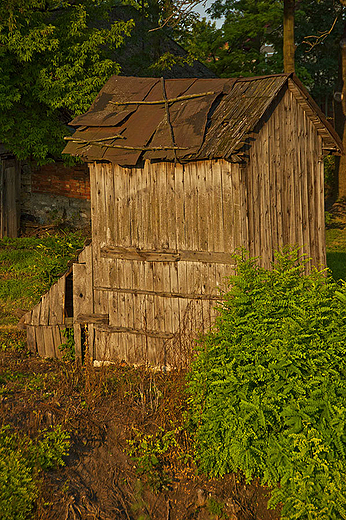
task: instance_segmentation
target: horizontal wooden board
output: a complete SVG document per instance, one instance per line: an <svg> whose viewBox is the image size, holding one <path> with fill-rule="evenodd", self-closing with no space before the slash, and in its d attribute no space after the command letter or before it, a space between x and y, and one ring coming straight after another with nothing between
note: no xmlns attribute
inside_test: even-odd
<svg viewBox="0 0 346 520"><path fill-rule="evenodd" d="M108 258L131 260L154 262L169 262L186 261L206 263L219 263L223 264L234 265L234 261L231 254L223 252L193 251L173 251L163 250L159 251L155 250L143 250L136 248L126 248L118 246L101 247L101 257Z"/></svg>
<svg viewBox="0 0 346 520"><path fill-rule="evenodd" d="M209 300L222 301L222 297L214 295L206 294L197 294L183 293L163 292L146 290L136 289L110 287L102 287L98 286L94 288L97 290L118 293L130 294L139 295L144 295L157 296L171 298L177 298L199 300Z"/></svg>
<svg viewBox="0 0 346 520"><path fill-rule="evenodd" d="M107 314L79 314L76 318L76 323L84 323L103 324L108 324L109 320L109 315Z"/></svg>
<svg viewBox="0 0 346 520"><path fill-rule="evenodd" d="M97 324L99 325L95 325L95 330L100 331L112 333L126 333L151 337L167 339L170 339L174 337L173 333L164 332L151 330L137 329L126 327L117 327L106 325L101 325Z"/></svg>

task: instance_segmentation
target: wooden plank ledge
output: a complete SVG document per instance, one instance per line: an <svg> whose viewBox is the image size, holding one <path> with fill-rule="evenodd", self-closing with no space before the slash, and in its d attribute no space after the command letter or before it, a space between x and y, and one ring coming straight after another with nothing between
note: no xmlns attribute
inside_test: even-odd
<svg viewBox="0 0 346 520"><path fill-rule="evenodd" d="M194 251L186 251L182 250L178 251L168 250L144 250L137 248L126 248L119 246L105 246L100 248L101 257L141 261L156 262L172 262L185 261L207 263L212 263L234 265L234 261L230 253L222 252Z"/></svg>
<svg viewBox="0 0 346 520"><path fill-rule="evenodd" d="M126 288L113 287L95 286L95 290L106 291L110 292L127 294L142 295L155 296L171 298L176 298L198 300L209 300L222 301L223 299L221 295L200 294L188 293L163 292L138 289Z"/></svg>
<svg viewBox="0 0 346 520"><path fill-rule="evenodd" d="M149 337L167 339L171 339L176 335L173 333L167 333L159 331L150 330L138 329L123 327L116 327L103 324L95 324L95 330L104 332L113 333L125 333L137 335L143 335Z"/></svg>
<svg viewBox="0 0 346 520"><path fill-rule="evenodd" d="M84 324L105 324L107 325L109 321L109 315L107 314L79 314L76 318L75 323Z"/></svg>

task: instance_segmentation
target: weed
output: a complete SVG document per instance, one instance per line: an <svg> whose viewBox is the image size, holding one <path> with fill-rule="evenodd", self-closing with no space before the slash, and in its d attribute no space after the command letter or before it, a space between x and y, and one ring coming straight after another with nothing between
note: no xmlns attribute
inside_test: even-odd
<svg viewBox="0 0 346 520"><path fill-rule="evenodd" d="M175 430L167 431L160 427L158 431L155 435L149 434L144 434L136 431L134 440L128 440L129 448L127 451L136 464L136 468L138 476L145 476L147 482L151 489L156 492L169 489L170 482L170 478L164 469L165 459L165 455L173 446L177 446L176 435Z"/></svg>
<svg viewBox="0 0 346 520"><path fill-rule="evenodd" d="M211 497L207 499L206 505L207 509L212 516L219 518L225 518L227 517L225 513L225 504L221 502L218 501L212 497Z"/></svg>
<svg viewBox="0 0 346 520"><path fill-rule="evenodd" d="M26 520L33 507L38 495L39 474L42 470L55 469L64 464L63 457L68 454L69 442L69 434L58 427L52 431L43 431L38 439L34 441L25 435L21 436L16 432L11 431L10 426L3 426L0 430L0 508L2 520Z"/></svg>
<svg viewBox="0 0 346 520"><path fill-rule="evenodd" d="M65 361L74 361L75 359L75 349L74 332L73 328L66 328L63 330L63 334L67 342L60 344L59 349L62 353L62 359Z"/></svg>
<svg viewBox="0 0 346 520"><path fill-rule="evenodd" d="M0 351L6 352L7 351L14 351L23 352L27 350L26 341L26 337L25 332L14 330L8 329L10 330L6 330L0 331Z"/></svg>

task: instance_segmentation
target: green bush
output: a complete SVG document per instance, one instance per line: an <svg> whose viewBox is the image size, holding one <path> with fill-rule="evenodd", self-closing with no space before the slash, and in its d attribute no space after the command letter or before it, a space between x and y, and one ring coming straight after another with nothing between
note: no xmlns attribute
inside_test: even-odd
<svg viewBox="0 0 346 520"><path fill-rule="evenodd" d="M216 476L241 470L249 482L256 476L272 488L269 508L281 504L283 519L335 520L346 516L346 285L338 285L322 271L312 270L309 275L304 274L304 261L295 250L278 254L271 270L260 269L255 259L237 257L236 275L230 279L230 288L221 307L215 328L200 343L198 356L192 366L189 384L192 425L194 429L197 459L202 470Z"/></svg>
<svg viewBox="0 0 346 520"><path fill-rule="evenodd" d="M68 454L69 442L69 434L58 427L54 430L41 432L41 439L32 440L26 436L20 436L17 432L12 432L10 426L3 426L0 430L0 520L25 520L29 518L38 494L37 486L40 470L56 469L65 464L62 457Z"/></svg>

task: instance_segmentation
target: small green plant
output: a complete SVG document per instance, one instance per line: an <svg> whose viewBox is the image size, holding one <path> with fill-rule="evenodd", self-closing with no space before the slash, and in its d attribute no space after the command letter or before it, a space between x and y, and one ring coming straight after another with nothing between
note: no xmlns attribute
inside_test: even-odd
<svg viewBox="0 0 346 520"><path fill-rule="evenodd" d="M59 349L62 353L62 357L64 361L74 361L75 359L75 349L74 332L73 328L65 328L63 332L63 334L67 342L60 344Z"/></svg>
<svg viewBox="0 0 346 520"><path fill-rule="evenodd" d="M164 469L165 461L165 457L170 449L174 446L177 446L176 435L175 430L167 431L160 427L158 431L155 435L149 434L144 435L137 431L134 439L128 441L129 448L127 452L136 464L136 468L138 476L144 476L150 487L155 492L169 489L170 477Z"/></svg>
<svg viewBox="0 0 346 520"><path fill-rule="evenodd" d="M259 267L256 259L237 257L236 275L230 279L230 288L219 311L216 328L202 339L198 352L198 356L193 365L189 382L191 414L195 436L196 455L201 469L215 476L242 470L248 482L257 477L272 489L269 507L282 506L282 518L290 520L338 520L346 517L346 336L346 283L338 284L323 271L312 270L305 275L306 263L297 250L287 250L277 256L270 271Z"/></svg>
<svg viewBox="0 0 346 520"><path fill-rule="evenodd" d="M215 517L220 518L227 518L226 514L225 513L225 504L219 501L212 497L211 497L207 499L206 506L209 513Z"/></svg>
<svg viewBox="0 0 346 520"><path fill-rule="evenodd" d="M26 340L25 333L20 331L10 330L7 331L5 330L0 332L0 351L18 351L22 352L26 350Z"/></svg>
<svg viewBox="0 0 346 520"><path fill-rule="evenodd" d="M37 486L40 470L56 469L64 464L63 457L68 454L69 444L69 434L58 427L53 431L47 431L41 432L41 438L34 441L26 436L20 436L17 432L13 432L9 426L3 426L0 430L0 504L1 520L26 520L32 510L38 494Z"/></svg>

